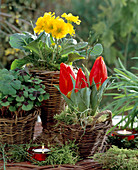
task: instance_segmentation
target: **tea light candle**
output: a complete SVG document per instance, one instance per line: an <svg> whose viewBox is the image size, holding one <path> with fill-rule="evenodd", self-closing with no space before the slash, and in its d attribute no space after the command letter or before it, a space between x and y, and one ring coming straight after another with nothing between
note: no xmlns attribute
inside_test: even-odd
<svg viewBox="0 0 138 170"><path fill-rule="evenodd" d="M49 149L45 148L44 149L44 145L42 145L42 148L33 149L32 151L34 152L33 157L34 159L40 161L44 161L46 158L46 153L50 151Z"/></svg>
<svg viewBox="0 0 138 170"><path fill-rule="evenodd" d="M133 133L129 131L126 131L126 129L124 130L117 131L118 134L123 135L131 135Z"/></svg>
<svg viewBox="0 0 138 170"><path fill-rule="evenodd" d="M113 137L114 135L120 137L122 139L126 138L127 136L128 140L130 140L134 139L134 133L133 135L131 131L127 131L125 128L125 130L122 130L116 131L113 133Z"/></svg>

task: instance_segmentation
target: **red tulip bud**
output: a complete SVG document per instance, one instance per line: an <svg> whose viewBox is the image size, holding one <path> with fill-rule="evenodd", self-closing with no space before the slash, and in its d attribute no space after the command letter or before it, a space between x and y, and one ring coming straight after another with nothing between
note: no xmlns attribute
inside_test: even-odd
<svg viewBox="0 0 138 170"><path fill-rule="evenodd" d="M67 96L68 93L73 89L73 85L72 81L71 76L75 79L75 75L71 67L66 65L67 64L61 63L60 66L60 77L59 84L60 90L63 94Z"/></svg>
<svg viewBox="0 0 138 170"><path fill-rule="evenodd" d="M102 56L99 56L95 61L95 62L91 70L89 79L90 83L91 86L92 83L93 78L94 80L94 81L96 84L97 89L99 89L99 88L107 78L107 70L104 60Z"/></svg>

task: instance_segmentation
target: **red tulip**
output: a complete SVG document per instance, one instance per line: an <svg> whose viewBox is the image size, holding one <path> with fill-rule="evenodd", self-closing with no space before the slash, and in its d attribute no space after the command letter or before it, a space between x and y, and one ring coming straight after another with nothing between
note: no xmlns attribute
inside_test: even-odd
<svg viewBox="0 0 138 170"><path fill-rule="evenodd" d="M80 89L87 87L88 87L88 86L87 82L86 84L87 80L84 73L83 72L81 68L78 70L76 81L75 87L76 91L76 92Z"/></svg>
<svg viewBox="0 0 138 170"><path fill-rule="evenodd" d="M63 94L67 96L68 93L73 89L73 85L72 81L71 76L75 79L75 75L73 71L70 66L65 65L67 64L61 63L60 66L60 79L59 84L60 90Z"/></svg>
<svg viewBox="0 0 138 170"><path fill-rule="evenodd" d="M96 84L97 89L99 89L99 88L107 78L107 70L104 60L102 56L99 56L95 61L95 62L91 70L89 79L90 83L90 85L91 85L94 78L94 81Z"/></svg>

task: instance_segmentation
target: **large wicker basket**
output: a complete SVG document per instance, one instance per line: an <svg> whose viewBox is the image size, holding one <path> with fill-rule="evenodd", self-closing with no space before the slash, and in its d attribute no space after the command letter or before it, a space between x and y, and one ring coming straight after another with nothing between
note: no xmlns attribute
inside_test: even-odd
<svg viewBox="0 0 138 170"><path fill-rule="evenodd" d="M4 143L13 144L21 144L30 143L31 140L33 140L34 129L35 123L37 119L38 113L39 115L39 110L35 110L34 112L29 114L28 116L22 117L21 117L16 120L5 118L0 118L0 142L4 144Z"/></svg>
<svg viewBox="0 0 138 170"><path fill-rule="evenodd" d="M34 75L35 76L39 77L40 80L41 78L43 85L44 83L46 92L50 94L50 98L42 103L41 116L42 123L43 129L51 129L56 123L56 122L53 118L54 115L57 114L62 113L60 112L64 109L64 105L65 103L60 93L54 86L55 85L59 85L59 78L60 72L58 71L53 71L35 70L30 70L30 73Z"/></svg>
<svg viewBox="0 0 138 170"><path fill-rule="evenodd" d="M64 143L69 140L76 141L76 144L78 144L80 155L80 156L84 158L92 155L97 152L104 152L106 148L106 140L107 136L106 133L112 126L112 115L111 111L107 110L97 114L94 119L91 125L87 125L85 129L85 130L79 125L65 125L64 123L60 123L59 126L59 128L55 130L59 130L59 133L62 134L62 141L60 142ZM99 118L103 115L104 115L107 114L107 117L105 121L103 122L99 122L98 119Z"/></svg>

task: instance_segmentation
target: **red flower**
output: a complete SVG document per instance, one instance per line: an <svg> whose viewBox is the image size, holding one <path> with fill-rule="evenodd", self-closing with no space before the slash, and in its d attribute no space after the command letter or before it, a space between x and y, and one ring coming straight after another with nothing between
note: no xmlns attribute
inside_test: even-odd
<svg viewBox="0 0 138 170"><path fill-rule="evenodd" d="M60 66L60 79L59 84L60 90L63 94L67 96L68 93L73 89L73 85L72 80L70 76L71 75L75 80L75 75L73 71L70 66L65 65L67 64L61 63Z"/></svg>
<svg viewBox="0 0 138 170"><path fill-rule="evenodd" d="M96 60L94 64L90 73L89 82L90 80L90 84L91 86L92 82L94 78L94 81L96 84L97 89L99 89L99 88L107 78L107 70L104 60L102 56L99 56Z"/></svg>
<svg viewBox="0 0 138 170"><path fill-rule="evenodd" d="M88 87L88 86L87 82L86 84L87 80L84 73L83 72L81 68L78 70L76 81L75 87L76 91L76 92L80 89L87 87Z"/></svg>

